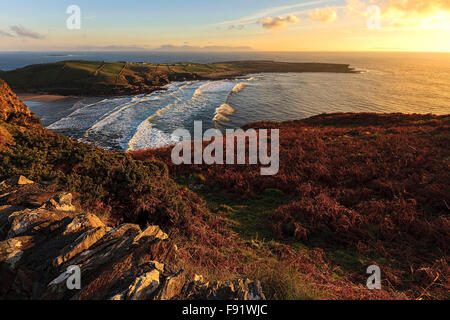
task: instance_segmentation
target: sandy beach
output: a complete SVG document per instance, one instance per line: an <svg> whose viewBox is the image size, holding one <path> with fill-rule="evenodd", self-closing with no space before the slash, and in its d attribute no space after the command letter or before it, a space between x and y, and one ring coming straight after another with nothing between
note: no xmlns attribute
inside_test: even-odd
<svg viewBox="0 0 450 320"><path fill-rule="evenodd" d="M19 97L22 101L26 101L45 102L52 102L69 98L70 97L59 95L48 95L30 94L20 94Z"/></svg>
<svg viewBox="0 0 450 320"><path fill-rule="evenodd" d="M27 106L27 107L41 119L42 123L46 126L68 115L74 111L74 109L72 109L76 103L83 100L83 98L76 97L72 96L54 95L46 94L22 94L18 96ZM97 101L98 99L93 98L89 99L86 99L87 103L90 101Z"/></svg>

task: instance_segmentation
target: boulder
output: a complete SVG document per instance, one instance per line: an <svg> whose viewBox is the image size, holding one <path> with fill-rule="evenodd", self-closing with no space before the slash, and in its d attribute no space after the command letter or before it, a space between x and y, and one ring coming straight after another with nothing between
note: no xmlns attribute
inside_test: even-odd
<svg viewBox="0 0 450 320"><path fill-rule="evenodd" d="M20 235L33 233L48 228L52 229L52 224L54 229L58 227L57 221L58 222L68 217L67 215L57 213L57 212L40 209L26 209L14 212L8 216L9 230L7 236L9 238L16 237Z"/></svg>
<svg viewBox="0 0 450 320"><path fill-rule="evenodd" d="M64 235L68 235L85 229L94 228L105 227L104 223L96 216L92 214L88 213L81 213L83 214L76 215L73 219L65 228L62 234Z"/></svg>
<svg viewBox="0 0 450 320"><path fill-rule="evenodd" d="M156 300L171 300L180 295L184 286L185 286L186 280L186 276L184 272L185 271L180 271L180 272L174 275L170 276L166 278L162 287L156 297Z"/></svg>
<svg viewBox="0 0 450 320"><path fill-rule="evenodd" d="M15 176L6 180L2 181L0 184L0 188L6 188L14 186L19 186L23 185L34 184L34 181L30 180L25 177L21 175L19 176Z"/></svg>
<svg viewBox="0 0 450 320"><path fill-rule="evenodd" d="M56 195L44 203L41 208L58 211L72 212L76 210L75 206L72 203L72 198L73 198L71 193L63 193Z"/></svg>
<svg viewBox="0 0 450 320"><path fill-rule="evenodd" d="M134 237L132 238L134 239L142 232L140 227L138 225L132 224L123 224L118 227L113 229L106 234L108 235L105 235L105 240L110 240L117 239L126 236Z"/></svg>
<svg viewBox="0 0 450 320"><path fill-rule="evenodd" d="M155 239L164 240L168 239L168 235L161 230L158 226L148 226L144 231L137 236L134 240L135 243L139 242L141 239L148 238L153 240Z"/></svg>
<svg viewBox="0 0 450 320"><path fill-rule="evenodd" d="M160 284L160 273L157 269L148 272L135 279L135 280L130 286L126 295L127 300L142 300L150 296L156 291Z"/></svg>
<svg viewBox="0 0 450 320"><path fill-rule="evenodd" d="M63 251L54 261L54 265L58 266L65 262L74 257L78 254L86 251L105 235L108 230L104 227L97 227L99 228L92 229L87 231L76 239L74 243L63 249Z"/></svg>

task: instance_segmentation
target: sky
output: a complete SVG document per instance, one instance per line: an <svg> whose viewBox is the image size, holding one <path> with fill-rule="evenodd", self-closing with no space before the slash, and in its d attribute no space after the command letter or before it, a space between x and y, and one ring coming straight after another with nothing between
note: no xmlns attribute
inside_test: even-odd
<svg viewBox="0 0 450 320"><path fill-rule="evenodd" d="M219 0L171 0L167 1L143 0L118 1L114 0L13 0L0 0L0 51L144 50L210 50L228 51L249 50L272 51L391 51L450 52L450 0ZM67 12L68 7L74 5L80 9L80 15L75 15L76 11ZM77 29L77 20L81 23Z"/></svg>

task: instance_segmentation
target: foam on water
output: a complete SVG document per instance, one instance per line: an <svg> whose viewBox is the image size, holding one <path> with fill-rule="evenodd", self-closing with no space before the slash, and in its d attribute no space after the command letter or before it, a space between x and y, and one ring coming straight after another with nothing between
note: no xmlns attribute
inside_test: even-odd
<svg viewBox="0 0 450 320"><path fill-rule="evenodd" d="M192 126L192 123L204 114L210 113L209 119L212 119L211 126L214 126L214 122L230 121L227 117L235 112L234 108L230 105L223 102L228 100L231 94L237 94L243 87L238 84L245 82L241 79L237 80L205 81L194 82L185 90L184 95L178 97L178 99L160 109L142 122L138 127L135 133L128 143L127 150L133 150L156 147L176 142L170 133L181 127L187 127ZM157 139L161 139L160 143Z"/></svg>
<svg viewBox="0 0 450 320"><path fill-rule="evenodd" d="M223 104L218 108L216 110L215 115L213 119L214 121L223 122L228 122L231 120L226 116L229 116L235 113L235 109L228 104L226 103L224 104Z"/></svg>
<svg viewBox="0 0 450 320"><path fill-rule="evenodd" d="M139 126L136 132L133 137L129 140L127 151L155 148L173 144L179 141L178 137L172 135L166 134L162 131L153 127L150 121L143 121Z"/></svg>
<svg viewBox="0 0 450 320"><path fill-rule="evenodd" d="M233 93L238 93L242 91L245 87L246 86L248 85L248 82L241 82L239 83L233 87L232 92Z"/></svg>
<svg viewBox="0 0 450 320"><path fill-rule="evenodd" d="M89 128L85 132L79 141L94 143L105 148L127 150L129 142L139 128L141 123L147 119L154 117L168 109L182 100L186 90L192 86L192 82L184 82L173 84L165 87L163 91L158 91L148 95L135 96L130 102L118 106L111 112L101 118ZM164 140L162 135L158 135Z"/></svg>
<svg viewBox="0 0 450 320"><path fill-rule="evenodd" d="M64 118L63 118L49 125L48 128L52 130L67 130L88 131L91 127L95 127L96 123L100 122L99 126L109 118L114 116L128 108L140 103L147 101L158 100L160 99L159 94L163 92L172 96L189 84L180 82L171 84L163 88L165 91L158 91L148 95L140 95L129 97L109 98L98 101L94 103L86 104L82 102L78 102L71 108L76 110Z"/></svg>
<svg viewBox="0 0 450 320"><path fill-rule="evenodd" d="M110 106L108 111L97 117L96 121L87 128L78 140L82 142L92 143L108 149L133 150L138 147L155 147L167 144L172 141L169 134L179 127L190 126L186 119L195 118L199 112L206 112L211 109L211 117L214 112L214 105L219 101L223 101L235 84L229 81L208 82L202 81L177 83L166 87L164 91L155 92L149 95L142 95L131 97L126 101L114 101L118 102L125 102ZM149 142L143 143L145 135L149 138ZM74 120L72 114L71 120Z"/></svg>
<svg viewBox="0 0 450 320"><path fill-rule="evenodd" d="M215 127L215 123L226 122L230 121L229 116L235 113L235 109L229 103L230 98L243 90L255 77L249 77L233 80L205 81L192 81L172 83L166 86L161 90L148 94L125 97L103 99L94 103L85 103L75 106L76 110L67 116L50 125L49 129L62 132L76 139L81 142L92 143L107 149L135 150L142 148L158 147L174 142L170 133L181 127L189 128L195 120L203 119L208 127Z"/></svg>
<svg viewBox="0 0 450 320"><path fill-rule="evenodd" d="M124 98L105 99L95 103L83 105L67 116L51 124L48 128L52 130L71 129L84 130L88 128L93 124L101 117L109 113L117 104L121 104L130 99L129 97Z"/></svg>
<svg viewBox="0 0 450 320"><path fill-rule="evenodd" d="M196 90L194 94L194 98L197 98L204 95L217 93L224 92L229 92L233 89L236 84L236 81L228 80L224 80L222 81L209 81L203 84Z"/></svg>
<svg viewBox="0 0 450 320"><path fill-rule="evenodd" d="M92 133L98 132L102 130L106 126L118 118L122 116L127 109L132 108L136 105L145 102L153 100L151 96L136 96L131 99L131 101L117 106L110 112L104 115L102 118L89 128L85 131L84 138L86 138Z"/></svg>

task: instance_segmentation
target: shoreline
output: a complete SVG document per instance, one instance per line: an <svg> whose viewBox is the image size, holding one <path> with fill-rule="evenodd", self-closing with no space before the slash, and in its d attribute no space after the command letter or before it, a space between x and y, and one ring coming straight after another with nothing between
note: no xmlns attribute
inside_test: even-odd
<svg viewBox="0 0 450 320"><path fill-rule="evenodd" d="M71 98L71 96L58 95L54 94L40 94L24 93L22 94L18 94L19 99L23 101L41 102L45 103L54 102Z"/></svg>

